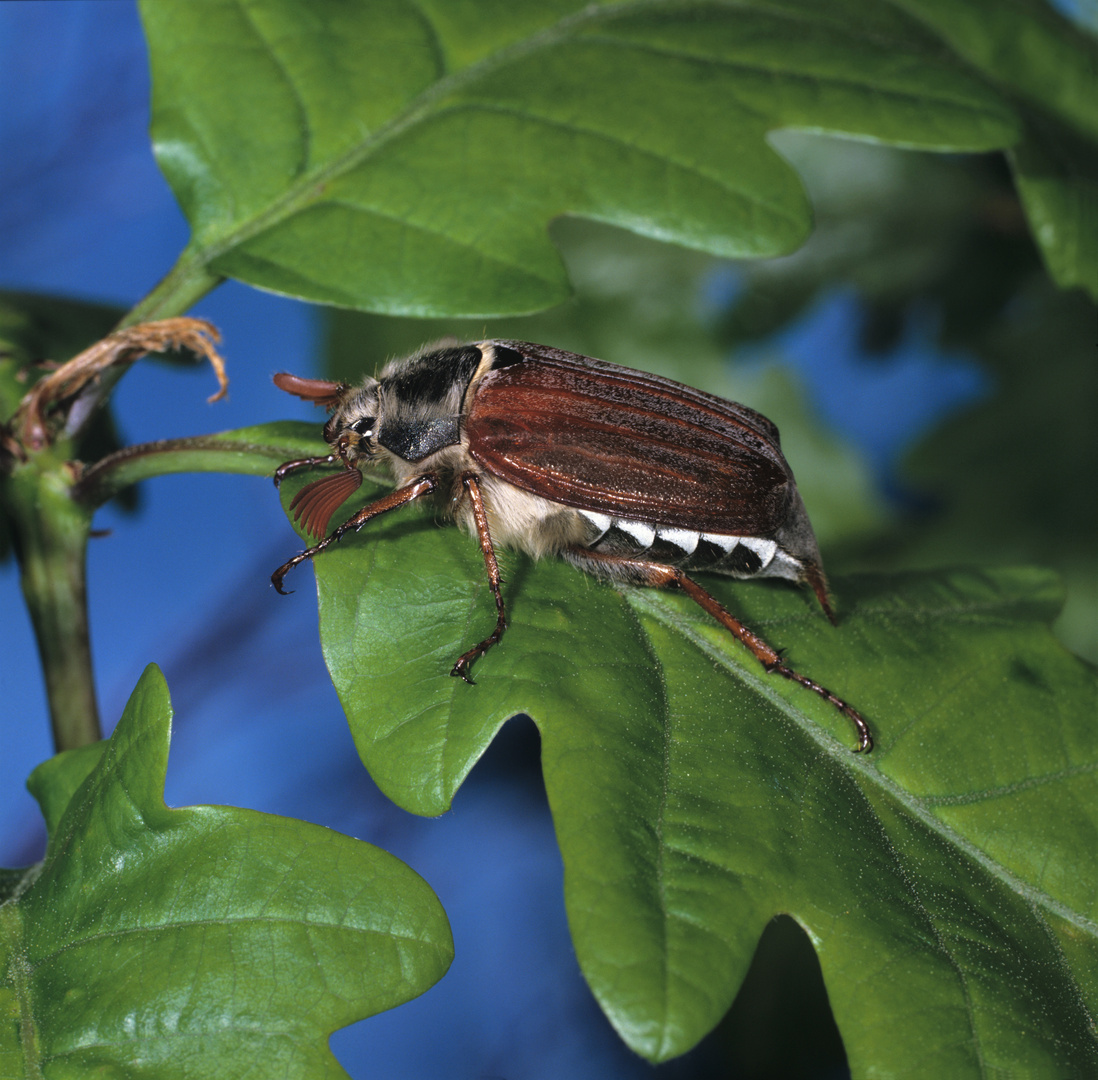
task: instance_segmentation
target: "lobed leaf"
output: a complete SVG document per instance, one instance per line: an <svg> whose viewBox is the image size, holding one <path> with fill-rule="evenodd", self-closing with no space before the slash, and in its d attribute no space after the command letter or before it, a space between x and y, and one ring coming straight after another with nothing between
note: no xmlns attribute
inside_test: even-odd
<svg viewBox="0 0 1098 1080"><path fill-rule="evenodd" d="M985 150L1010 146L1019 138L1018 121L1004 98L914 20L891 6L860 0L822 6L803 0L768 3L591 3L524 0L499 7L377 0L352 5L333 0L210 0L202 5L146 3L141 7L152 56L154 150L194 230L179 274L227 276L316 301L391 313L476 315L534 310L566 297L566 276L546 233L547 222L563 214L579 215L721 255L774 255L793 249L810 231L810 210L795 172L766 143L771 129L796 127L937 150Z"/></svg>
<svg viewBox="0 0 1098 1080"><path fill-rule="evenodd" d="M895 0L896 4L922 20L946 42L950 49L1017 101L1025 126L1025 139L1011 154L1017 185L1035 238L1043 253L1051 276L1062 287L1080 286L1098 300L1098 115L1093 105L1098 57L1098 40L1074 26L1051 5L1040 0L1013 0L1009 4L988 0L958 4L948 0Z"/></svg>
<svg viewBox="0 0 1098 1080"><path fill-rule="evenodd" d="M805 674L822 681L865 713L878 741L872 756L856 756L846 718L810 692L771 676L686 597L659 591L608 587L560 563L504 556L510 627L502 643L476 663L473 687L448 676L454 659L491 629L493 607L476 545L410 511L380 520L317 559L322 645L360 753L372 776L396 802L420 814L439 814L507 716L527 712L542 730L544 775L566 871L566 902L579 962L602 1007L629 1045L655 1062L685 1052L728 1010L768 920L787 912L804 927L816 947L854 1075L980 1075L1011 1068L1035 1075L1084 1075L1098 1067L1093 1019L1098 829L1096 675L1055 643L1047 627L1063 599L1054 576L1034 569L843 579L836 583L841 626L832 628L805 594L781 583L728 583L706 578L706 586Z"/></svg>
<svg viewBox="0 0 1098 1080"><path fill-rule="evenodd" d="M1092 104L1095 65L1098 60L1098 40L1073 25L1054 6L1041 0L1011 0L1006 4L993 0L973 0L961 5L948 0L893 0L895 5L922 21L946 42L951 50L1013 95L1058 116L1082 133L1098 139L1098 118Z"/></svg>
<svg viewBox="0 0 1098 1080"><path fill-rule="evenodd" d="M1081 286L1093 300L1098 300L1098 143L1079 137L1052 121L1034 117L1026 139L1012 153L1017 185L1027 211L1030 227L1042 250L1052 278L1062 287Z"/></svg>
<svg viewBox="0 0 1098 1080"><path fill-rule="evenodd" d="M145 671L110 741L60 755L37 768L29 782L51 826L46 859L0 907L0 1002L9 1021L0 1030L0 1075L52 1078L84 1077L95 1073L147 1077L345 1076L327 1047L327 1036L336 1028L422 994L446 971L453 953L447 920L433 892L411 869L380 850L317 826L232 807L196 806L169 810L162 801L171 716L167 688L156 667Z"/></svg>

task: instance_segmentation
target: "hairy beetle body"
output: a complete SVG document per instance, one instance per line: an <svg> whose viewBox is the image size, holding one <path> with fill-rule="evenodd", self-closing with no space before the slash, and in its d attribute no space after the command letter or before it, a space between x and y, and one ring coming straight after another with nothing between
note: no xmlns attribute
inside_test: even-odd
<svg viewBox="0 0 1098 1080"><path fill-rule="evenodd" d="M302 488L290 505L309 534L322 538L334 512L359 485L363 465L387 465L397 490L360 511L327 537L280 568L271 578L278 589L290 569L378 514L427 496L480 542L499 613L494 634L460 658L452 673L468 678L469 665L502 637L505 617L494 548L499 545L521 549L536 558L557 554L594 576L636 584L681 587L749 647L765 666L820 692L854 721L859 733L859 750L871 747L869 732L857 711L784 665L778 654L739 623L684 572L700 570L744 578L772 576L809 584L829 618L833 618L815 536L773 424L755 411L672 381L542 345L494 339L460 347L431 349L392 363L357 387L281 374L274 379L281 388L334 410L323 432L333 451L326 457L286 463L276 472L276 483L293 468L329 464L341 469Z"/></svg>

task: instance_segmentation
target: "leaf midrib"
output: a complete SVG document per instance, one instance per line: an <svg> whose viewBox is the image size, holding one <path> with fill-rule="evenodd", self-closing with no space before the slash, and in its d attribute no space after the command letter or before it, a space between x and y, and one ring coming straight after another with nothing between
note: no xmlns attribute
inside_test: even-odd
<svg viewBox="0 0 1098 1080"><path fill-rule="evenodd" d="M8 1022L15 1022L19 1029L19 1040L26 1080L43 1080L41 1051L38 1042L38 1031L31 1003L30 982L32 970L23 950L24 929L21 909L13 901L0 905L0 945L8 955L9 959L6 969L0 969L0 974L11 987L19 1008L19 1018L8 1017Z"/></svg>
<svg viewBox="0 0 1098 1080"><path fill-rule="evenodd" d="M422 937L396 931L300 917L264 915L245 915L237 917L175 919L89 934L66 942L63 946L41 956L27 966L28 977L33 977L39 969L71 951L103 941L115 941L129 936L167 932L183 932L201 928L248 925L305 927L309 930L332 930L345 933L388 940L435 949L436 945Z"/></svg>

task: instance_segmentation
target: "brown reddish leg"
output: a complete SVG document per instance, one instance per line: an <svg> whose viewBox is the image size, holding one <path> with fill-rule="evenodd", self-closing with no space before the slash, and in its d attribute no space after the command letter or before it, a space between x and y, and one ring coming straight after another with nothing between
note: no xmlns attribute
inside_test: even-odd
<svg viewBox="0 0 1098 1080"><path fill-rule="evenodd" d="M438 485L438 478L432 474L426 474L404 487L396 490L363 508L334 530L332 534L315 545L300 553L277 569L272 575L271 580L277 591L285 595L282 582L287 573L302 562L315 556L340 539L349 531L359 529L370 520L382 514L402 506L435 490Z"/></svg>
<svg viewBox="0 0 1098 1080"><path fill-rule="evenodd" d="M869 752L873 746L872 736L864 719L856 710L818 683L800 674L782 663L779 653L734 617L709 593L680 570L663 564L600 553L581 548L571 549L579 565L595 563L604 565L610 576L633 583L654 587L678 587L726 628L755 655L767 672L775 672L812 690L836 707L854 724L859 742L856 752Z"/></svg>
<svg viewBox="0 0 1098 1080"><path fill-rule="evenodd" d="M325 456L300 459L286 462L277 468L273 474L274 484L278 488L285 476L292 472L305 468L332 464L340 460L338 455L334 453Z"/></svg>
<svg viewBox="0 0 1098 1080"><path fill-rule="evenodd" d="M450 674L461 678L468 683L474 683L467 673L472 664L500 640L507 625L501 589L501 577L489 530L487 517L476 474L471 472L462 473L461 481L471 501L479 541L486 567L490 586L497 608L497 623L492 633L484 640L461 656L454 665Z"/></svg>

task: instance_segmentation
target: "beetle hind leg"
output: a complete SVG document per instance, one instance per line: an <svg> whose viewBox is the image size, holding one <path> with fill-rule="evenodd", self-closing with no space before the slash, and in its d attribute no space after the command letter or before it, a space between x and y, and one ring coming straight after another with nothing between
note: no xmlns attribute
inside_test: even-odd
<svg viewBox="0 0 1098 1080"><path fill-rule="evenodd" d="M863 717L852 707L818 683L798 673L783 662L781 654L738 620L709 593L678 568L646 560L629 558L596 552L581 548L569 548L562 554L576 565L594 575L650 587L678 587L703 608L753 653L767 672L777 673L813 691L837 708L854 725L858 740L857 752L868 752L874 746L871 733Z"/></svg>
<svg viewBox="0 0 1098 1080"><path fill-rule="evenodd" d="M471 471L461 475L461 482L471 501L478 538L484 559L490 587L497 607L497 623L490 635L458 658L450 673L470 684L474 683L468 672L475 661L500 641L507 624L501 588L501 577L489 529L487 514L481 493L477 475Z"/></svg>

